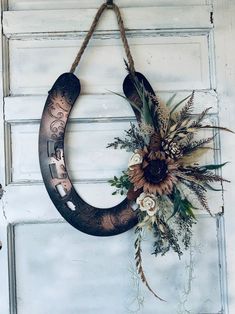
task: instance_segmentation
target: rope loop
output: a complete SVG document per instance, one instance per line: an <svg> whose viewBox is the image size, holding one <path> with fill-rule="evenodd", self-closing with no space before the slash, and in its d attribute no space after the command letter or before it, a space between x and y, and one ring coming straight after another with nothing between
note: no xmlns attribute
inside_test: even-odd
<svg viewBox="0 0 235 314"><path fill-rule="evenodd" d="M107 2L102 4L98 10L96 14L89 30L85 37L83 42L71 67L70 72L73 73L78 65L83 54L93 34L101 16L106 9L112 9L115 13L117 20L117 21L119 28L120 34L128 61L130 71L133 73L135 72L134 63L131 53L127 38L123 21L120 11L119 7L115 4L114 5L113 0L107 0Z"/></svg>

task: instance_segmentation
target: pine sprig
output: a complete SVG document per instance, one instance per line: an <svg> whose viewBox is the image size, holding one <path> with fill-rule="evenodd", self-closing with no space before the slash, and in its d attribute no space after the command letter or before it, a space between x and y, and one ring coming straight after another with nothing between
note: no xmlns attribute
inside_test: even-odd
<svg viewBox="0 0 235 314"><path fill-rule="evenodd" d="M135 259L137 272L139 275L142 281L150 292L158 299L162 301L165 301L156 294L150 286L145 275L142 264L142 254L141 244L142 238L141 233L141 229L137 229L136 231L137 233L137 237L134 245L135 247Z"/></svg>

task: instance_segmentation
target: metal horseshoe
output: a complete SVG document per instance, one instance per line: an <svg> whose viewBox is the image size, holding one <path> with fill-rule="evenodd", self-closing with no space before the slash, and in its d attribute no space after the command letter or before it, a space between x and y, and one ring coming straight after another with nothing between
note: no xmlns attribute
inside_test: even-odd
<svg viewBox="0 0 235 314"><path fill-rule="evenodd" d="M96 236L110 236L122 233L134 227L138 222L138 211L134 211L131 206L131 202L126 198L119 204L110 208L99 208L92 206L84 201L76 191L69 177L65 162L64 141L67 123L73 106L80 93L80 80L72 73L64 73L57 79L49 93L42 115L39 134L39 158L41 171L44 183L48 193L53 203L64 219L77 229L85 233ZM123 85L124 94L131 100L139 98L132 80L129 73L125 79ZM146 89L153 94L153 90L145 77L141 73L135 72L136 77L144 84ZM138 112L134 110L137 120L139 120Z"/></svg>

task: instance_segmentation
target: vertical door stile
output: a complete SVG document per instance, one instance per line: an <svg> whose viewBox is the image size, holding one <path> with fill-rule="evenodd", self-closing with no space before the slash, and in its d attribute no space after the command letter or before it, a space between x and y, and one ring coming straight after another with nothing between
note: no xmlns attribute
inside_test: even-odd
<svg viewBox="0 0 235 314"><path fill-rule="evenodd" d="M235 61L234 57L235 37L235 5L234 1L224 0L214 0L215 45L217 74L217 89L219 105L219 110L220 124L229 128L235 132L235 106L234 102L235 98ZM235 313L235 257L234 253L235 233L234 225L235 183L235 141L234 134L225 133L221 132L221 152L222 162L229 161L229 165L223 169L223 176L232 181L230 184L226 184L224 192L224 230L222 246L223 246L223 251L226 257L223 270L224 274L223 291L223 295L226 303L225 313Z"/></svg>

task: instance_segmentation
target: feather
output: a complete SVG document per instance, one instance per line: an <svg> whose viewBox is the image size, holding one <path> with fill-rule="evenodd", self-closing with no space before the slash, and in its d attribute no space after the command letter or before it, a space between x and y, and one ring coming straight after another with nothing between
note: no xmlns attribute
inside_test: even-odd
<svg viewBox="0 0 235 314"><path fill-rule="evenodd" d="M184 154L188 154L191 153L199 148L200 148L204 145L209 143L214 139L217 134L214 135L214 136L203 139L202 139L188 143L188 145L184 147L183 152Z"/></svg>
<svg viewBox="0 0 235 314"><path fill-rule="evenodd" d="M221 176L215 174L209 171L205 173L201 173L200 171L196 172L191 173L191 177L192 176L196 179L200 181L211 182L222 182L222 181L230 183L230 181L221 177Z"/></svg>
<svg viewBox="0 0 235 314"><path fill-rule="evenodd" d="M181 121L189 117L189 114L191 114L193 107L194 95L194 91L193 91L189 99L186 104L181 110L179 115L178 120Z"/></svg>
<svg viewBox="0 0 235 314"><path fill-rule="evenodd" d="M135 254L136 268L139 275L142 281L150 292L158 299L162 301L165 301L156 294L150 286L148 282L144 272L143 270L142 261L142 257L141 253L142 253L141 245L141 241L142 239L140 233L141 228L139 231L138 229L138 234L137 238L135 242Z"/></svg>
<svg viewBox="0 0 235 314"><path fill-rule="evenodd" d="M160 102L159 101L157 106L155 106L155 116L154 118L156 122L157 120L157 125L162 137L166 134L168 127L170 117L170 113L168 107L163 104ZM156 97L152 97L153 101L155 102Z"/></svg>

